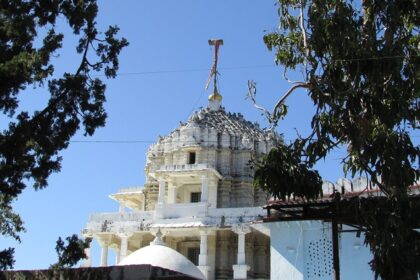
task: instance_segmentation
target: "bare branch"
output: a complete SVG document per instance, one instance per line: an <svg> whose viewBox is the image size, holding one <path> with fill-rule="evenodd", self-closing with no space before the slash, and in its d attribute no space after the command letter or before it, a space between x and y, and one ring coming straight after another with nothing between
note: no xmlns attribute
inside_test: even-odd
<svg viewBox="0 0 420 280"><path fill-rule="evenodd" d="M289 83L294 84L299 83L303 83L300 81L293 81L289 79L286 75L287 69L287 67L284 67L283 76L284 79Z"/></svg>
<svg viewBox="0 0 420 280"><path fill-rule="evenodd" d="M304 5L302 0L300 0L300 17L299 15L300 28L302 32L303 38L303 42L307 57L309 54L309 49L307 41L307 33L304 24Z"/></svg>
<svg viewBox="0 0 420 280"><path fill-rule="evenodd" d="M280 107L280 106L284 104L286 100L296 89L301 88L310 88L310 83L306 83L300 82L290 88L284 95L276 104L273 110L273 114L275 114Z"/></svg>
<svg viewBox="0 0 420 280"><path fill-rule="evenodd" d="M283 114L281 112L281 107L285 102L288 96L298 88L309 88L311 84L302 82L298 82L288 90L284 96L278 101L274 108L272 112L262 106L258 105L256 101L256 83L250 80L248 82L248 89L247 98L250 98L253 103L254 107L261 111L264 116L266 117L270 124L269 130L273 130L276 126L278 121Z"/></svg>
<svg viewBox="0 0 420 280"><path fill-rule="evenodd" d="M250 98L253 103L254 107L261 111L262 111L263 115L269 120L271 120L271 113L265 108L257 104L256 99L256 85L254 81L250 80L248 82L248 89L247 98Z"/></svg>

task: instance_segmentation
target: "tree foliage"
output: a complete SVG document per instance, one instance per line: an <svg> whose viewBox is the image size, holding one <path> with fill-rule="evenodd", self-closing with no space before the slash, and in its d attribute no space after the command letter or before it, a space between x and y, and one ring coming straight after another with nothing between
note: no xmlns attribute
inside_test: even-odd
<svg viewBox="0 0 420 280"><path fill-rule="evenodd" d="M77 235L73 234L72 236L66 237L67 246L60 236L58 240L57 240L55 249L58 255L58 262L52 265L51 264L51 268L56 269L65 268L69 268L75 265L82 259L86 258L85 249L90 247L91 239L83 240L79 239Z"/></svg>
<svg viewBox="0 0 420 280"><path fill-rule="evenodd" d="M96 27L96 18L98 11L96 0L75 1L69 0L18 0L14 1L0 0L0 109L4 123L9 124L0 134L0 233L18 239L18 233L23 230L23 225L18 215L12 211L11 204L27 186L32 186L36 189L41 189L47 186L47 179L51 173L59 171L61 159L59 152L67 147L71 138L79 128L83 128L85 135L92 135L98 127L104 126L106 117L104 107L106 86L100 78L92 78L91 73L103 73L106 78L115 78L119 65L118 56L120 52L129 43L123 38L117 39L118 26L111 26L102 34ZM60 77L56 75L52 60L57 57L65 36L56 30L56 24L64 20L78 40L76 50L80 57L80 64L71 72L66 72ZM49 99L45 107L33 112L19 108L20 96L23 92L27 93L36 87L49 93Z"/></svg>
<svg viewBox="0 0 420 280"><path fill-rule="evenodd" d="M14 248L10 248L10 247L7 249L3 249L5 250L0 251L0 270L3 270L12 269L15 261L14 260L13 256L14 252Z"/></svg>
<svg viewBox="0 0 420 280"><path fill-rule="evenodd" d="M375 272L376 276L381 275L382 279L417 279L416 275L420 269L420 242L419 233L411 229L420 227L420 206L419 199L408 202L397 199L390 199L386 197L376 197L372 198L356 197L352 197L354 198L342 200L337 204L339 208L338 211L344 216L350 217L352 224L361 225L365 232L365 244L369 245L373 253L373 259L370 264Z"/></svg>
<svg viewBox="0 0 420 280"><path fill-rule="evenodd" d="M268 115L273 125L286 114L286 100L292 94L304 94L297 89L304 89L316 108L311 122L312 132L306 137L299 137L288 147L298 154L309 170L318 160L326 157L330 151L338 147L347 147L348 154L342 161L344 171L354 176L359 173L366 174L381 190L387 198L382 203L373 205L371 211L361 211L362 205L358 199L352 200L360 215L359 220L367 230L366 238L374 257L371 266L382 279L416 279L420 268L418 262L420 237L406 218L408 210L420 220L419 207L408 201L409 189L419 178L420 147L412 142L411 133L419 128L420 104L419 74L420 70L420 37L419 32L420 6L418 1L368 0L357 1L335 0L278 0L278 11L280 18L278 31L264 35L264 41L268 48L276 52L276 63L284 66L284 78L292 84L290 90L283 95ZM280 198L296 193L305 197L299 184L282 189L276 184L265 186ZM290 70L301 70L305 78L301 81L289 81L288 74ZM278 156L266 159L263 166L269 166L282 159ZM255 101L255 84L250 84L250 94ZM311 187L304 190L310 198L313 191ZM273 180L277 173L272 173Z"/></svg>
<svg viewBox="0 0 420 280"><path fill-rule="evenodd" d="M254 169L256 168L254 184L271 193L275 199L290 199L292 196L296 198L303 198L308 200L318 198L321 194L322 181L317 171L308 169L306 165L301 162L300 154L296 153L296 149L281 144L274 148L260 161L255 163Z"/></svg>

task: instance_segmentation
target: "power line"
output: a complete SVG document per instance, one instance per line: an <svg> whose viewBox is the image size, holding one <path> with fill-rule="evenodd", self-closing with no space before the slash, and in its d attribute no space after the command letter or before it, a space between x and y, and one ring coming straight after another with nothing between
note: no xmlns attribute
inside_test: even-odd
<svg viewBox="0 0 420 280"><path fill-rule="evenodd" d="M70 143L95 143L114 144L128 144L145 143L154 143L157 141L145 140L71 140Z"/></svg>
<svg viewBox="0 0 420 280"><path fill-rule="evenodd" d="M128 72L124 72L118 73L118 76L145 75L167 74L176 73L200 72L206 71L210 71L212 68L192 68L190 69L184 69L162 70L148 71ZM393 56L373 57L359 58L337 59L331 59L330 62L349 62L355 61L378 60L387 60L392 59L411 58L415 58L420 57L420 55L416 55L412 56ZM263 64L261 65L245 65L233 66L219 67L220 70L228 70L226 71L233 70L249 69L264 68L273 68L279 66L275 64ZM91 75L94 76L104 76L102 75Z"/></svg>
<svg viewBox="0 0 420 280"><path fill-rule="evenodd" d="M157 140L71 140L70 143L94 143L113 144L133 144L144 143L148 144L152 143L156 143L159 141ZM216 143L219 141L204 141L204 143ZM412 138L420 138L420 135L413 135ZM289 141L293 140L291 139L287 140Z"/></svg>
<svg viewBox="0 0 420 280"><path fill-rule="evenodd" d="M118 76L141 75L145 75L162 74L178 73L197 72L209 71L212 69L208 68L198 68L194 69L185 69L163 70L147 71L131 72L126 72L118 73ZM263 68L267 68L276 67L276 65L271 64L269 65L251 65L237 66L221 67L218 69L225 70L233 70L246 69ZM99 75L97 76L101 76L103 75Z"/></svg>

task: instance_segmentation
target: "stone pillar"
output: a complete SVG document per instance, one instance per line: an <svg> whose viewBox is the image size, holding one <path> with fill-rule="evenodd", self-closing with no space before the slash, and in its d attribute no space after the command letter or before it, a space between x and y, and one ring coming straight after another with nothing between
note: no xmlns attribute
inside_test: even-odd
<svg viewBox="0 0 420 280"><path fill-rule="evenodd" d="M100 266L104 267L108 266L108 244L106 243L102 243L101 246L101 261Z"/></svg>
<svg viewBox="0 0 420 280"><path fill-rule="evenodd" d="M167 199L168 204L175 204L176 202L176 186L172 184L174 183L169 182L168 185L168 201Z"/></svg>
<svg viewBox="0 0 420 280"><path fill-rule="evenodd" d="M207 202L208 200L208 177L204 175L202 177L201 175L201 180L202 184L201 189L201 202Z"/></svg>
<svg viewBox="0 0 420 280"><path fill-rule="evenodd" d="M199 261L199 265L207 265L207 260L208 242L208 233L205 231L200 231L200 250Z"/></svg>
<svg viewBox="0 0 420 280"><path fill-rule="evenodd" d="M209 279L209 273L210 269L208 257L208 241L209 231L207 230L201 230L200 233L200 247L199 262L198 267L205 277L205 279Z"/></svg>
<svg viewBox="0 0 420 280"><path fill-rule="evenodd" d="M159 189L158 200L158 204L164 204L165 187L165 181L163 179L159 179Z"/></svg>
<svg viewBox="0 0 420 280"><path fill-rule="evenodd" d="M250 232L250 230L248 226L242 225L237 225L232 228L233 231L237 234L238 234L238 245L237 260L237 264L233 266L234 275L234 279L247 279L247 271L251 268L246 264L245 255L245 235Z"/></svg>
<svg viewBox="0 0 420 280"><path fill-rule="evenodd" d="M208 189L207 200L209 207L214 208L218 207L217 206L218 193L218 181L216 178L212 178L208 183Z"/></svg>
<svg viewBox="0 0 420 280"><path fill-rule="evenodd" d="M133 235L130 233L120 233L119 236L121 240L119 256L119 261L123 260L127 255L128 245L128 239Z"/></svg>

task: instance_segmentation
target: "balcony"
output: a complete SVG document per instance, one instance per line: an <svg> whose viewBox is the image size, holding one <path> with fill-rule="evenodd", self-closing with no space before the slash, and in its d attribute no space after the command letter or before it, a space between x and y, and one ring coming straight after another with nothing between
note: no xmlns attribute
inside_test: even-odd
<svg viewBox="0 0 420 280"><path fill-rule="evenodd" d="M200 202L196 203L188 203L166 204L156 204L156 218L161 219L187 218L194 217L203 217L207 216L208 204L204 202Z"/></svg>
<svg viewBox="0 0 420 280"><path fill-rule="evenodd" d="M170 172L177 171L190 171L205 170L211 168L212 168L209 164L203 163L199 164L192 164L172 165L164 165L159 168L156 172L165 172L172 171Z"/></svg>
<svg viewBox="0 0 420 280"><path fill-rule="evenodd" d="M154 172L149 173L154 177L158 174L164 174L176 177L188 177L200 175L214 176L219 179L223 178L219 172L211 165L206 163L200 163L198 164L187 164L167 165L163 165L158 169Z"/></svg>
<svg viewBox="0 0 420 280"><path fill-rule="evenodd" d="M170 204L166 204L156 205L156 211L130 212L124 214L116 213L104 213L92 214L86 227L82 232L84 234L114 234L127 232L128 233L147 231L151 227L161 226L172 227L186 227L186 225L193 227L192 223L200 223L207 226L216 226L222 228L230 227L237 224L243 223L247 223L260 220L266 212L260 207L228 208L208 208L206 203L198 202L200 203Z"/></svg>
<svg viewBox="0 0 420 280"><path fill-rule="evenodd" d="M222 227L226 226L230 226L235 224L252 222L262 220L263 216L266 214L264 209L261 207L242 207L240 208L211 208L208 212L208 216L217 224Z"/></svg>
<svg viewBox="0 0 420 280"><path fill-rule="evenodd" d="M145 227L149 224L153 217L153 211L143 211L141 212L129 212L122 214L117 212L107 213L100 213L92 214L89 219L88 223L86 227L83 231L83 233L103 233L108 232L112 233L127 232L143 231Z"/></svg>

